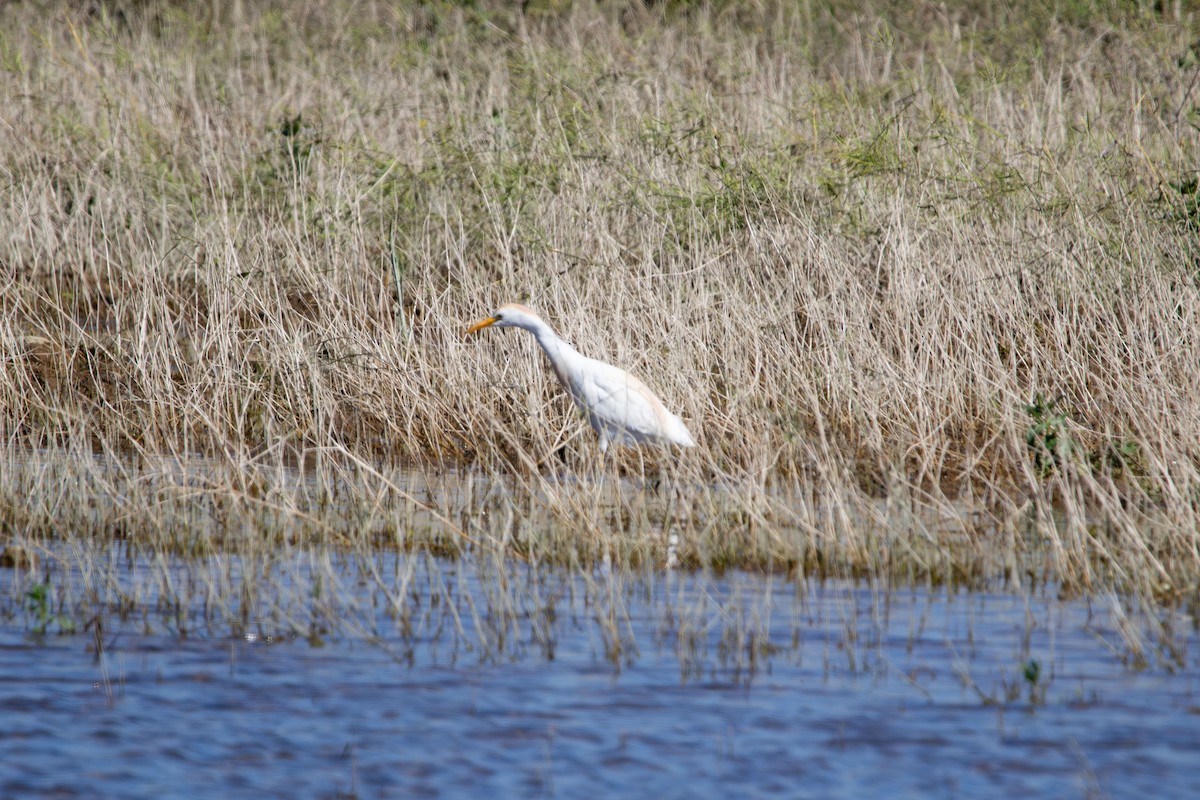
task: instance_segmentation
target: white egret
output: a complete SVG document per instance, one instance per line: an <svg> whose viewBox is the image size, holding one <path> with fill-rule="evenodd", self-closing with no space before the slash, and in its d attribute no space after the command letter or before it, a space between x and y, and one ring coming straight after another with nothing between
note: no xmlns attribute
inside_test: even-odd
<svg viewBox="0 0 1200 800"><path fill-rule="evenodd" d="M668 411L660 399L642 382L623 369L582 355L555 333L547 323L522 304L504 304L490 317L471 326L467 333L474 333L488 326L521 328L532 333L553 367L558 378L598 435L601 452L606 451L610 442L629 445L646 442L694 447L696 443L680 417Z"/></svg>

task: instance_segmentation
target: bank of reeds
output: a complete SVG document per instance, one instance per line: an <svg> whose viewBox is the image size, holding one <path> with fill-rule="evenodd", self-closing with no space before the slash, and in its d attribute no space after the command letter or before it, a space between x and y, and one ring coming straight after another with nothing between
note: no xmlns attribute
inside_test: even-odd
<svg viewBox="0 0 1200 800"><path fill-rule="evenodd" d="M664 563L671 533L679 563L949 579L1054 580L1074 590L1113 586L1167 602L1200 598L1200 352L1197 10L1184 3L957 3L637 4L417 5L321 0L296 4L32 3L0 6L0 271L0 433L11 462L56 463L57 484L9 469L1 482L4 535L15 544L66 533L133 538L169 550L260 547L304 540L449 548L494 546L521 557L587 564L606 557ZM510 299L529 303L583 352L631 368L688 421L701 446L685 453L628 452L607 466L529 337L507 331L466 339L465 326ZM100 514L88 494L112 491L119 501Z"/></svg>

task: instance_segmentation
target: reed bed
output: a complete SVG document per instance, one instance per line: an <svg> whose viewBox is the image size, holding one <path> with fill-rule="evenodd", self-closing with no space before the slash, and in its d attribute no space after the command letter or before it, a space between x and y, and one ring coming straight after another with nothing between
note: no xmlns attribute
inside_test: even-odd
<svg viewBox="0 0 1200 800"><path fill-rule="evenodd" d="M1121 591L1148 603L1200 600L1200 341L1197 9L1182 3L849 3L420 5L318 0L308 3L25 3L0 6L0 216L6 223L0 246L0 435L7 465L0 483L0 525L15 564L71 536L206 557L321 545L494 552L536 563L736 567L947 582L1057 583L1066 591ZM701 446L688 452L627 451L606 462L527 335L495 331L467 339L466 325L513 299L532 306L583 352L631 368L689 423Z"/></svg>

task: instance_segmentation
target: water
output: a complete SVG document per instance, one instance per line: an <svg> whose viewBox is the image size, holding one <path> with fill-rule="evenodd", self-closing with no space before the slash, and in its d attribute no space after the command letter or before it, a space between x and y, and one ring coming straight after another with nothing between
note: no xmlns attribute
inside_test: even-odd
<svg viewBox="0 0 1200 800"><path fill-rule="evenodd" d="M144 587L163 576L162 565L136 564L122 576L126 592L147 594L138 614L101 613L103 629L38 635L29 608L8 603L0 622L0 797L738 797L1091 797L1188 796L1194 791L1200 724L1194 633L1181 617L1172 653L1138 648L1116 630L1124 616L1114 601L1060 602L1047 591L1028 596L953 593L844 583L798 584L756 575L579 574L381 554L369 572L349 559L331 564L321 597L287 590L323 560L277 565L273 599L255 601L254 616L215 612L195 599L183 610L159 611ZM0 570L0 596L23 596L29 587L15 570ZM96 608L113 607L101 592Z"/></svg>

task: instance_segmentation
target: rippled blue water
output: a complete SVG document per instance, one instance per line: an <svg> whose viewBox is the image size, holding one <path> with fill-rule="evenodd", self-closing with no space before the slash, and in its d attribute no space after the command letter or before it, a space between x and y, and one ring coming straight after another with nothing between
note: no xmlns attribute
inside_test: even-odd
<svg viewBox="0 0 1200 800"><path fill-rule="evenodd" d="M1137 671L1105 605L1008 595L960 594L839 584L794 584L753 575L530 576L522 567L505 576L477 573L469 564L438 562L433 568L451 598L436 603L427 578L409 598L424 610L415 625L402 626L364 581L346 580L361 603L352 610L378 640L335 628L320 638L272 638L248 626L236 635L193 625L187 635L161 619L108 620L97 657L94 631L34 636L28 614L9 614L0 626L0 795L4 797L754 797L1185 797L1194 793L1200 726L1196 655L1189 653L1168 666L1147 650L1148 666ZM540 607L496 601L498 593L536 599ZM1041 671L1035 684L1023 674L1033 660ZM1175 636L1179 648L1192 644L1186 632Z"/></svg>

